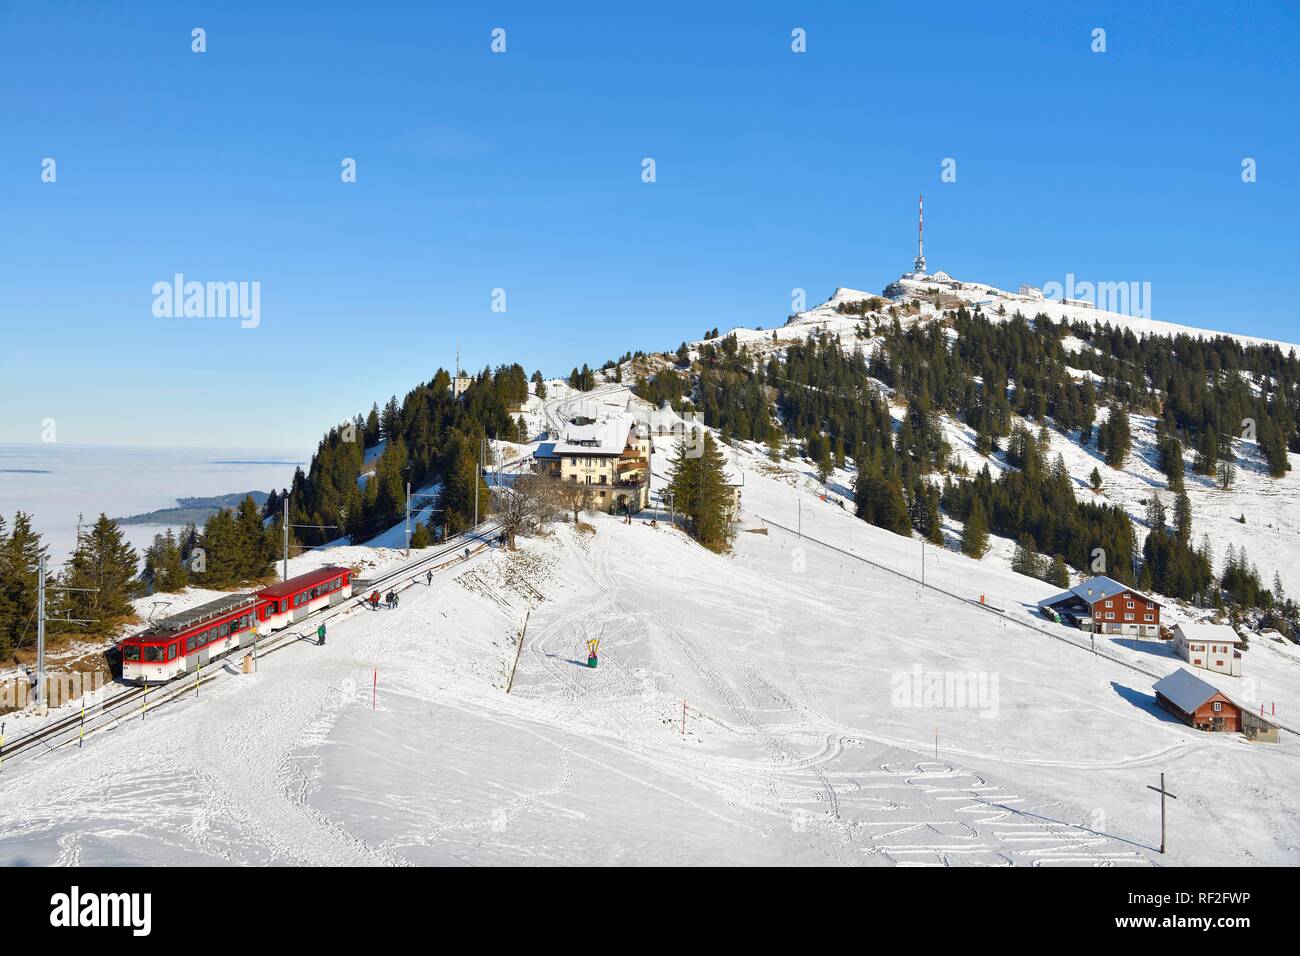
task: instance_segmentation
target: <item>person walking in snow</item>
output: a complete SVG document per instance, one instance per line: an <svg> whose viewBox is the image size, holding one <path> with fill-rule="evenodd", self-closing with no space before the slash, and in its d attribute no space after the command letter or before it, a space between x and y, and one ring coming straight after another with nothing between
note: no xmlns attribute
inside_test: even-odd
<svg viewBox="0 0 1300 956"><path fill-rule="evenodd" d="M322 622L319 626L317 632L319 646L325 646L326 642L326 625Z"/></svg>
<svg viewBox="0 0 1300 956"><path fill-rule="evenodd" d="M427 586L431 586L433 576L433 572L431 569L427 571L426 578L426 582Z"/></svg>
<svg viewBox="0 0 1300 956"><path fill-rule="evenodd" d="M379 593L376 589L370 596L369 601L373 610L376 610L380 599Z"/></svg>
<svg viewBox="0 0 1300 956"><path fill-rule="evenodd" d="M397 609L400 601L400 595L394 592L392 600L392 605L393 609Z"/></svg>

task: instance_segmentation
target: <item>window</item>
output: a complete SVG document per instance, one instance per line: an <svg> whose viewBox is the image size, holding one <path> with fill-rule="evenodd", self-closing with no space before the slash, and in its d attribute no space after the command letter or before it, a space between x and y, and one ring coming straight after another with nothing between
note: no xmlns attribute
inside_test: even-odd
<svg viewBox="0 0 1300 956"><path fill-rule="evenodd" d="M186 645L187 653L193 653L197 648L199 634L194 634L187 637Z"/></svg>
<svg viewBox="0 0 1300 956"><path fill-rule="evenodd" d="M216 637L219 639L227 637L230 632L230 626L229 621L220 625Z"/></svg>
<svg viewBox="0 0 1300 956"><path fill-rule="evenodd" d="M1146 614L1143 619L1147 622L1154 622L1154 614Z"/></svg>
<svg viewBox="0 0 1300 956"><path fill-rule="evenodd" d="M170 661L176 658L177 652L178 644L174 643L167 646L166 660Z"/></svg>
<svg viewBox="0 0 1300 956"><path fill-rule="evenodd" d="M135 644L128 644L123 647L123 658L125 661L138 662L140 659L140 646Z"/></svg>
<svg viewBox="0 0 1300 956"><path fill-rule="evenodd" d="M1135 618L1135 614L1125 612L1124 617L1124 621L1133 621Z"/></svg>
<svg viewBox="0 0 1300 956"><path fill-rule="evenodd" d="M1195 658L1192 662L1194 663L1192 664L1199 666L1202 664L1202 660L1199 658Z"/></svg>
<svg viewBox="0 0 1300 956"><path fill-rule="evenodd" d="M145 662L161 662L163 659L163 648L158 645L145 645L143 648Z"/></svg>
<svg viewBox="0 0 1300 956"><path fill-rule="evenodd" d="M1113 601L1111 600L1106 600L1105 603L1105 607L1109 608L1113 606Z"/></svg>
<svg viewBox="0 0 1300 956"><path fill-rule="evenodd" d="M1217 713L1222 711L1222 703L1216 700L1213 704L1213 711Z"/></svg>
<svg viewBox="0 0 1300 956"><path fill-rule="evenodd" d="M1107 620L1115 620L1115 612L1106 612L1105 616Z"/></svg>
<svg viewBox="0 0 1300 956"><path fill-rule="evenodd" d="M1223 660L1216 660L1215 662L1215 666L1221 667L1225 664Z"/></svg>
<svg viewBox="0 0 1300 956"><path fill-rule="evenodd" d="M1134 602L1130 600L1126 604L1127 609L1131 609L1135 608L1135 602Z"/></svg>

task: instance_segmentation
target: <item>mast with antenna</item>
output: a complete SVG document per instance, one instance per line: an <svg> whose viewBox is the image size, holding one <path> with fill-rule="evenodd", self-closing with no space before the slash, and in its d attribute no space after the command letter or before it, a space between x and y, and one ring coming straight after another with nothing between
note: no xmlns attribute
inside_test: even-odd
<svg viewBox="0 0 1300 956"><path fill-rule="evenodd" d="M921 274L926 273L926 262L923 250L923 193L918 197L918 254L914 261L914 271Z"/></svg>

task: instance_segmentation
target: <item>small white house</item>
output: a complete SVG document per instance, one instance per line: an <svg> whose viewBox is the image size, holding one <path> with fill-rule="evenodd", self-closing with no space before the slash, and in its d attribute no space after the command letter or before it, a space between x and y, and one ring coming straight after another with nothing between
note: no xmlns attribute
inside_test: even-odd
<svg viewBox="0 0 1300 956"><path fill-rule="evenodd" d="M1241 676L1241 654L1237 647L1243 641L1231 626L1197 622L1179 624L1174 627L1174 647L1179 656L1193 666L1233 676Z"/></svg>

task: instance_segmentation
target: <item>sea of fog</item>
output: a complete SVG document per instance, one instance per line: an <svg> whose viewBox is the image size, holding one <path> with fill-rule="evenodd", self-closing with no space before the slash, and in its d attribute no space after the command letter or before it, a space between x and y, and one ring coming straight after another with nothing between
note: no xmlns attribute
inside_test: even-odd
<svg viewBox="0 0 1300 956"><path fill-rule="evenodd" d="M177 506L177 498L215 495L258 490L267 492L289 486L296 465L307 466L309 451L225 448L158 448L62 444L0 444L0 512L11 526L14 511L28 512L48 547L52 567L60 567L75 545L78 515L91 522L102 512L116 518ZM165 526L125 525L121 528L132 545L140 552Z"/></svg>

